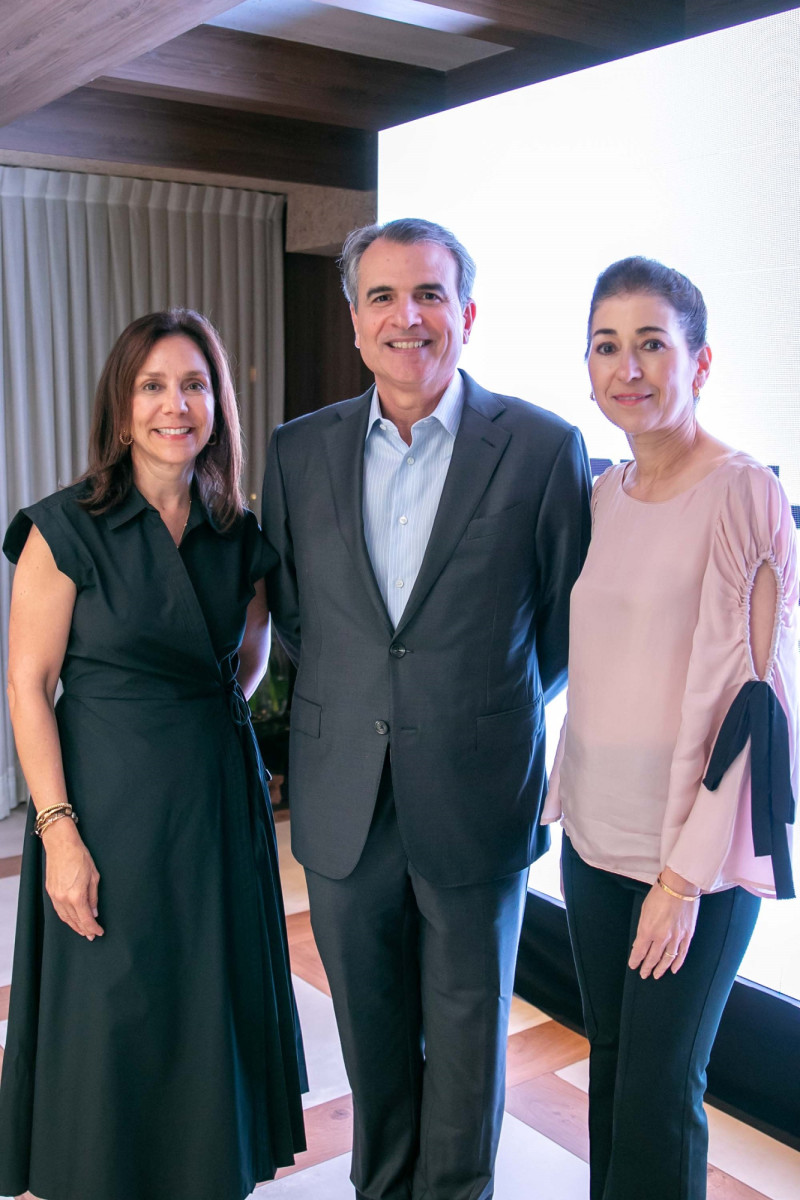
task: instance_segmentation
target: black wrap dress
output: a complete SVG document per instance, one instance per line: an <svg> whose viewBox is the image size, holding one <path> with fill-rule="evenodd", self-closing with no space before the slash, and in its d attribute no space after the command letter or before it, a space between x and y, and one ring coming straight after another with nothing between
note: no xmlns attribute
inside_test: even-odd
<svg viewBox="0 0 800 1200"><path fill-rule="evenodd" d="M235 679L248 604L272 557L250 512L227 533L219 532L196 495L180 548L155 510L134 488L121 506L95 518L79 505L80 483L19 512L5 537L4 552L16 562L34 522L45 538L59 568L76 583L77 595L56 710L69 798L80 818L79 829L100 873L99 920L105 935L89 943L60 921L43 889L44 851L38 838L25 839L8 1034L0 1096L0 1194L19 1194L28 1188L47 1200L241 1200L304 1147L301 1098L305 1075L291 983L274 832L263 771L243 694Z"/></svg>

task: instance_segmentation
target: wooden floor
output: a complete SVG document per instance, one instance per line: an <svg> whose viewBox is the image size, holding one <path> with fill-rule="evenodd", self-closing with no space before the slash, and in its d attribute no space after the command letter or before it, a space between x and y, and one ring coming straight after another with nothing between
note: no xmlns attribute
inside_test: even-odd
<svg viewBox="0 0 800 1200"><path fill-rule="evenodd" d="M508 1039L506 1113L498 1160L495 1200L519 1200L529 1194L540 1200L584 1200L588 1195L587 1042L515 996ZM280 1171L276 1180L257 1187L253 1200L352 1200L353 1190L348 1180L352 1125L352 1105L334 1021L329 987L312 935L303 873L289 852L289 822L280 818L277 826L292 966L308 1061L311 1091L304 1101L308 1149L291 1168ZM800 1154L709 1108L710 1139L709 1200L800 1200ZM0 1043L4 1043L10 979L10 962L21 837L15 840L10 823L21 826L20 814L0 824Z"/></svg>
<svg viewBox="0 0 800 1200"><path fill-rule="evenodd" d="M546 1020L511 1034L508 1038L506 1111L579 1159L588 1162L587 1096L584 1090L559 1076L558 1071L587 1059L588 1045L584 1038L552 1020ZM305 1110L309 1151L299 1157L295 1166L279 1172L279 1178L302 1170L349 1151L352 1131L352 1105L349 1093ZM327 995L331 993L314 942L307 912L298 912L287 917L293 973ZM709 1200L773 1200L764 1194L712 1165L709 1169Z"/></svg>

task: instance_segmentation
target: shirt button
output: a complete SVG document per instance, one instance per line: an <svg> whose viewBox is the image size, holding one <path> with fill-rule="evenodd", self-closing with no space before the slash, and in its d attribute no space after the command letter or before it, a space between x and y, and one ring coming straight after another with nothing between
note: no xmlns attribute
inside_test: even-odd
<svg viewBox="0 0 800 1200"><path fill-rule="evenodd" d="M401 516L399 519L399 523L402 525L406 525L408 523L408 519L407 516Z"/></svg>
<svg viewBox="0 0 800 1200"><path fill-rule="evenodd" d="M389 653L396 658L402 658L407 652L406 647L400 643L393 643L390 647Z"/></svg>
<svg viewBox="0 0 800 1200"><path fill-rule="evenodd" d="M409 465L413 465L415 461L415 460L414 456L408 456L406 461Z"/></svg>
<svg viewBox="0 0 800 1200"><path fill-rule="evenodd" d="M382 431L386 431L387 427L385 423L380 423L378 428Z"/></svg>
<svg viewBox="0 0 800 1200"><path fill-rule="evenodd" d="M398 588L402 588L404 585L404 580L401 578L399 578L395 580L395 587Z"/></svg>
<svg viewBox="0 0 800 1200"><path fill-rule="evenodd" d="M389 731L389 727L388 723L382 720L376 720L374 723L374 727L376 732L381 735L387 735Z"/></svg>

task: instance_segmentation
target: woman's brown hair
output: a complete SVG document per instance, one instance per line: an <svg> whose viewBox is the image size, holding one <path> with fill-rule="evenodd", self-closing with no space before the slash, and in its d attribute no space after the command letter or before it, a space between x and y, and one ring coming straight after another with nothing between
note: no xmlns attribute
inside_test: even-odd
<svg viewBox="0 0 800 1200"><path fill-rule="evenodd" d="M134 483L130 447L120 440L130 430L132 401L136 377L155 344L164 337L180 335L192 338L208 363L214 398L214 432L217 442L205 444L195 462L195 480L200 496L219 529L228 530L245 508L240 481L243 459L240 423L228 356L216 330L203 315L187 308L172 308L138 318L124 330L113 347L100 377L96 391L90 436L88 469L81 478L89 482L91 490L82 502L94 516L106 512L124 501Z"/></svg>

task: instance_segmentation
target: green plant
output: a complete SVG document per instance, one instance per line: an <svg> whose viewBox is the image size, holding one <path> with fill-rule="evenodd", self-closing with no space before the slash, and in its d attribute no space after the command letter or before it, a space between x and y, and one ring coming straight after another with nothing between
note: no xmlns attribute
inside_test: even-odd
<svg viewBox="0 0 800 1200"><path fill-rule="evenodd" d="M279 642L274 640L272 646L267 670L263 679L250 699L250 707L255 721L273 726L276 731L281 728L288 728L289 716L289 707L293 674L291 662Z"/></svg>

